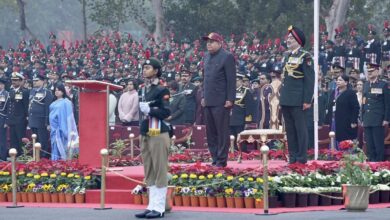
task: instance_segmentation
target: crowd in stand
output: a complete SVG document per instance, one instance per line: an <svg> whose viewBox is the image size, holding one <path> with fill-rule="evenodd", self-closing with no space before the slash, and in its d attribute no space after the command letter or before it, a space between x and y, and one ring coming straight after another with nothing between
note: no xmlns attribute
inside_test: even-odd
<svg viewBox="0 0 390 220"><path fill-rule="evenodd" d="M174 35L159 41L148 35L138 41L129 34L125 35L115 32L111 33L101 32L89 37L87 41L74 41L67 45L63 42L58 42L55 34L51 33L49 37L50 44L44 45L38 40L21 40L17 47L0 48L0 79L4 84L5 90L10 91L10 105L8 113L4 116L9 120L17 114L22 114L25 121L21 124L26 127L31 108L28 103L33 99L30 91L34 91L33 79L38 76L44 80L44 87L55 95L56 84L64 83L68 99L72 100L76 124L78 120L78 89L66 83L66 80L100 80L123 86L123 91L110 94L110 124L121 124L125 126L139 125L139 114L138 104L143 98L140 92L143 85L142 72L142 64L150 57L155 57L163 62L161 83L168 87L171 93L170 106L172 115L165 120L174 125L183 124L205 124L201 105L204 47L199 39L191 42L187 39L176 39ZM367 69L375 68L379 69L379 78L387 80L387 75L390 71L390 30L386 22L382 31L376 31L369 25L367 37L361 36L356 28L350 26L348 34L340 28L336 29L335 41L328 40L328 34L322 27L320 35L319 108L320 124L329 124L335 131L335 116L332 112L339 88L344 89L342 83L356 92L359 105L356 124L361 121L360 110L364 104L363 85L367 79ZM262 128L279 128L283 123L279 109L279 89L283 79L284 58L288 52L283 38L273 39L260 39L255 32L238 35L225 36L223 47L235 56L237 68L237 96L235 104L246 109L243 121L243 126ZM19 102L15 97L15 90L19 90L19 86L27 90L29 97L25 101L23 114L17 112L11 102ZM11 145L22 145L18 139L23 138L15 133L11 138ZM13 132L26 132L19 127ZM308 114L308 120L312 120L313 114ZM312 53L313 41L309 50ZM44 117L49 117L47 110ZM231 117L241 117L232 114ZM367 68L365 64L372 65ZM26 99L22 94L21 99Z"/></svg>

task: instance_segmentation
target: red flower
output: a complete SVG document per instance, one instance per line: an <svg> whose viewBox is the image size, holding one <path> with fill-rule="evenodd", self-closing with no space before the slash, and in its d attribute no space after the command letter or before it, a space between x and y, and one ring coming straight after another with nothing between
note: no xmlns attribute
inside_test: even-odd
<svg viewBox="0 0 390 220"><path fill-rule="evenodd" d="M353 146L353 141L349 140L345 140L339 143L339 149L345 151L351 149Z"/></svg>

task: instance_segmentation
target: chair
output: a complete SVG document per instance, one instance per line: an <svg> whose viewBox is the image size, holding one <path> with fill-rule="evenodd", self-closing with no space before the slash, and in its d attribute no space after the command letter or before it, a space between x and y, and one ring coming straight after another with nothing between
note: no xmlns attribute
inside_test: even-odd
<svg viewBox="0 0 390 220"><path fill-rule="evenodd" d="M175 138L176 138L174 142L176 144L184 144L191 139L192 133L193 128L191 126L183 125L174 125L173 128Z"/></svg>
<svg viewBox="0 0 390 220"><path fill-rule="evenodd" d="M329 135L330 129L331 128L327 125L323 125L322 127L318 129L318 139L319 149L327 149L329 147L330 141Z"/></svg>
<svg viewBox="0 0 390 220"><path fill-rule="evenodd" d="M196 149L207 149L208 146L207 145L206 126L204 125L194 125L192 128L192 140L194 143L192 147L191 145L191 148Z"/></svg>

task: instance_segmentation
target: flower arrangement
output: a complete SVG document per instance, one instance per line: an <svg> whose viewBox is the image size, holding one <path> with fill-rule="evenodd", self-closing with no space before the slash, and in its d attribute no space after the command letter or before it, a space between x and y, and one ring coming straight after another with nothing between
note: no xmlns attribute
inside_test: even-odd
<svg viewBox="0 0 390 220"><path fill-rule="evenodd" d="M351 153L346 153L343 155L342 162L343 166L340 169L340 173L342 177L345 177L346 181L346 183L351 185L368 186L371 184L371 174L372 174L370 166L366 163L367 158L363 151L359 148L355 146L354 145L353 152Z"/></svg>

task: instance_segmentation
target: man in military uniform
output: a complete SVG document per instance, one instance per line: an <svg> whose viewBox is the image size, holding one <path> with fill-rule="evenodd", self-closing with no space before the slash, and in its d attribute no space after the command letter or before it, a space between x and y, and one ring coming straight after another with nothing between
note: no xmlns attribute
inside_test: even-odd
<svg viewBox="0 0 390 220"><path fill-rule="evenodd" d="M364 83L363 90L362 113L362 118L366 143L367 147L369 160L374 162L379 161L384 161L384 126L388 125L390 117L389 90L386 82L378 79L379 73L380 65L375 63L367 64L367 71L368 81Z"/></svg>
<svg viewBox="0 0 390 220"><path fill-rule="evenodd" d="M26 136L27 119L28 115L29 95L29 91L22 86L23 84L24 76L17 72L13 72L11 76L12 87L9 93L10 99L10 105L7 124L10 128L10 148L16 148L19 156L22 152L22 138Z"/></svg>
<svg viewBox="0 0 390 220"><path fill-rule="evenodd" d="M369 25L369 29L367 37L367 41L365 45L363 51L364 49L365 60L364 58L365 64L373 63L376 64L379 64L381 59L381 45L377 39L375 39L376 33L376 32L371 25Z"/></svg>
<svg viewBox="0 0 390 220"><path fill-rule="evenodd" d="M9 110L10 103L9 98L9 94L5 89L6 80L0 78L0 160L6 160L8 154L7 145L7 138L6 140L7 134L7 126Z"/></svg>
<svg viewBox="0 0 390 220"><path fill-rule="evenodd" d="M258 123L258 127L261 129L267 129L271 128L271 110L270 101L272 97L273 89L271 85L270 84L272 80L270 75L268 74L261 74L259 78L260 82L260 103L259 107L260 115L260 119Z"/></svg>
<svg viewBox="0 0 390 220"><path fill-rule="evenodd" d="M390 63L390 31L389 22L387 21L384 22L384 27L383 31L384 39L382 45L382 68L385 70Z"/></svg>
<svg viewBox="0 0 390 220"><path fill-rule="evenodd" d="M191 81L191 72L188 70L183 70L181 74L181 79L182 85L181 92L183 92L186 100L185 109L185 113L184 111L185 117L185 123L188 124L193 124L195 120L196 102L196 98L197 88Z"/></svg>
<svg viewBox="0 0 390 220"><path fill-rule="evenodd" d="M232 110L230 118L230 134L235 137L234 144L235 148L237 145L237 136L240 132L244 130L246 122L251 122L253 115L251 112L251 107L254 103L252 94L247 87L243 86L243 79L244 75L237 74L236 87L236 96ZM241 150L246 151L246 148Z"/></svg>
<svg viewBox="0 0 390 220"><path fill-rule="evenodd" d="M172 127L163 120L170 116L169 103L170 95L168 89L158 84L161 76L161 64L156 58L151 58L146 60L143 66L143 75L145 79L145 86L141 88L142 98L140 105L140 110L143 114L144 118L141 122L140 130L141 134L141 155L144 162L145 181L149 189L149 203L145 211L135 215L138 218L159 218L164 216L168 181L168 152L170 144L170 135L172 131Z"/></svg>
<svg viewBox="0 0 390 220"><path fill-rule="evenodd" d="M42 149L41 156L46 158L50 158L49 152L48 135L48 130L50 129L49 122L49 106L52 102L53 98L52 92L46 88L44 88L44 83L46 79L46 75L42 74L35 75L33 79L34 89L30 93L30 101L29 110L28 125L31 129L34 134L37 134L37 140L41 145Z"/></svg>
<svg viewBox="0 0 390 220"><path fill-rule="evenodd" d="M314 80L315 78L311 55L302 49L305 43L305 37L303 32L296 27L290 26L288 30L287 45L289 52L284 69L284 79L280 93L280 103L285 123L288 144L288 148L290 160L289 163L293 163L297 162L305 164L307 161L308 137L306 118L306 112L311 106L314 90Z"/></svg>

